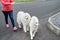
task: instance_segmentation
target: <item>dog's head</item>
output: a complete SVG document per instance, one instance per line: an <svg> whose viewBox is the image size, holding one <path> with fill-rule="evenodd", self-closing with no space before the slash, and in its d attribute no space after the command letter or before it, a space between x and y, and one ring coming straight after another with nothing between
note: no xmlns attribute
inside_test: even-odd
<svg viewBox="0 0 60 40"><path fill-rule="evenodd" d="M21 14L22 13L23 15L24 11L19 11L18 14Z"/></svg>
<svg viewBox="0 0 60 40"><path fill-rule="evenodd" d="M37 17L35 16L32 17L34 25L37 26L39 25L39 21Z"/></svg>
<svg viewBox="0 0 60 40"><path fill-rule="evenodd" d="M25 21L30 21L31 17L29 13L25 13L25 17L24 15Z"/></svg>

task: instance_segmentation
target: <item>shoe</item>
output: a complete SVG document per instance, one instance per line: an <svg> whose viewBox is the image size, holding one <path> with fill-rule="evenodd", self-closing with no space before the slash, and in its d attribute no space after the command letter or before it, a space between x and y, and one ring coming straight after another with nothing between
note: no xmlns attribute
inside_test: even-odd
<svg viewBox="0 0 60 40"><path fill-rule="evenodd" d="M13 27L13 30L16 31L17 29L17 27Z"/></svg>
<svg viewBox="0 0 60 40"><path fill-rule="evenodd" d="M9 28L9 24L6 24L6 27Z"/></svg>

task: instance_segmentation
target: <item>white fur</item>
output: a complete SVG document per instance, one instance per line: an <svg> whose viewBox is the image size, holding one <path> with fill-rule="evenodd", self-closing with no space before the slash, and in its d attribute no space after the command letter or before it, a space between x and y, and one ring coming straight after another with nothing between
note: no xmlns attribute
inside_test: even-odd
<svg viewBox="0 0 60 40"><path fill-rule="evenodd" d="M38 18L36 16L32 16L31 20L29 24L30 28L30 35L32 40L33 38L34 37L36 33L38 28L39 22Z"/></svg>
<svg viewBox="0 0 60 40"><path fill-rule="evenodd" d="M21 22L23 24L23 28L24 32L27 32L28 30L28 26L31 19L31 17L29 13L24 13L23 11L19 11L17 14L17 22L19 26L20 29L21 27Z"/></svg>

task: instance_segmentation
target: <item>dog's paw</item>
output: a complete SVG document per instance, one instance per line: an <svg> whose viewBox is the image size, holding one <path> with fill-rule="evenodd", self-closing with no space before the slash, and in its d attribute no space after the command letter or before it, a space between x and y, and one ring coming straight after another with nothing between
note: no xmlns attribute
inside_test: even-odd
<svg viewBox="0 0 60 40"><path fill-rule="evenodd" d="M29 29L27 29L27 32L29 32Z"/></svg>
<svg viewBox="0 0 60 40"><path fill-rule="evenodd" d="M31 40L33 40L33 37L31 37Z"/></svg>
<svg viewBox="0 0 60 40"><path fill-rule="evenodd" d="M25 33L27 32L26 30Z"/></svg>
<svg viewBox="0 0 60 40"><path fill-rule="evenodd" d="M26 33L28 31L23 31Z"/></svg>

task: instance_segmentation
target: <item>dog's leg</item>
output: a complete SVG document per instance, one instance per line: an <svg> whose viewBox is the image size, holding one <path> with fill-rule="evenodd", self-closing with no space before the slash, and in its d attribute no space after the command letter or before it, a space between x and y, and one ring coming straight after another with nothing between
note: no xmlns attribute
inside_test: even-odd
<svg viewBox="0 0 60 40"><path fill-rule="evenodd" d="M27 32L26 27L27 26L23 24L23 28L24 32Z"/></svg>
<svg viewBox="0 0 60 40"><path fill-rule="evenodd" d="M19 25L19 28L21 28L21 24L17 24Z"/></svg>
<svg viewBox="0 0 60 40"><path fill-rule="evenodd" d="M33 38L35 35L36 31L34 29Z"/></svg>
<svg viewBox="0 0 60 40"><path fill-rule="evenodd" d="M19 19L18 25L20 29L21 27L21 21Z"/></svg>
<svg viewBox="0 0 60 40"><path fill-rule="evenodd" d="M29 27L27 25L27 31L29 31Z"/></svg>
<svg viewBox="0 0 60 40"><path fill-rule="evenodd" d="M30 34L31 40L33 39L33 32L30 28Z"/></svg>
<svg viewBox="0 0 60 40"><path fill-rule="evenodd" d="M37 28L34 32L33 37L34 37L37 31Z"/></svg>

